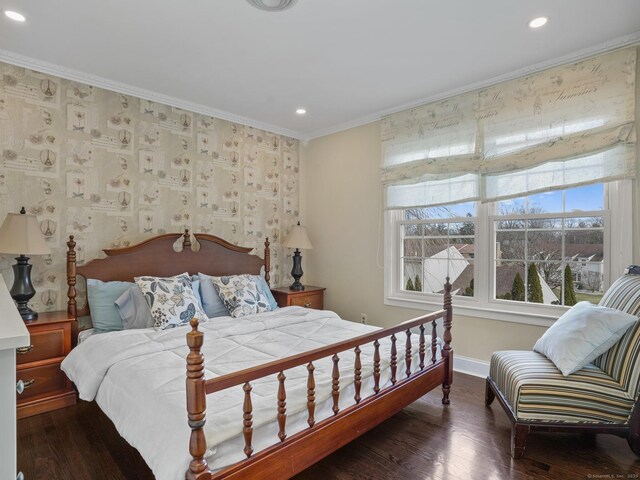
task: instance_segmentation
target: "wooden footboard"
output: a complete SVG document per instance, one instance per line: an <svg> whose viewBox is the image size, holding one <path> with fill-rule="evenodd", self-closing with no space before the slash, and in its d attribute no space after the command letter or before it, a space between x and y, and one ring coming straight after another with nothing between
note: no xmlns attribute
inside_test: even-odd
<svg viewBox="0 0 640 480"><path fill-rule="evenodd" d="M443 404L449 404L449 395L453 374L451 286L447 277L443 309L398 325L255 367L208 380L204 376L204 358L201 351L205 335L198 330L198 321L192 320L192 331L186 335L190 352L187 357L187 373L186 386L188 421L191 431L189 449L192 459L185 477L189 480L256 479L288 479L308 467L393 415L440 384L443 390ZM206 395L239 385L243 386L244 395L243 414L243 427L245 460L216 472L210 470L204 456L207 449L204 428L206 420ZM276 374L279 386L274 406L277 410L279 433L272 446L253 455L252 437L253 433L251 381ZM308 372L307 397L308 428L290 436L286 433L287 410L286 370L305 364ZM329 356L333 361L332 386L333 416L319 422L315 422L315 383L313 362ZM353 405L340 410L339 355L346 351L355 353L354 376L355 397ZM372 344L374 348L373 365L374 394L366 398L361 398L362 376L361 345ZM384 388L380 387L380 340L389 337L391 341L390 363L391 385ZM437 319L443 319L444 326L442 357L437 359ZM418 358L412 358L412 329L418 329ZM425 339L425 327L431 323L431 344L427 345ZM398 372L398 355L404 356L406 371ZM418 362L418 371L411 372L411 362Z"/></svg>

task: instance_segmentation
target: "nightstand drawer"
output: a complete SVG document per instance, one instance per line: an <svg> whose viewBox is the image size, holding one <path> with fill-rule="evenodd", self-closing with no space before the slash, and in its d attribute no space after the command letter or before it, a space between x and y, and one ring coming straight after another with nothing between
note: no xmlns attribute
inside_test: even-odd
<svg viewBox="0 0 640 480"><path fill-rule="evenodd" d="M298 295L290 297L290 305L295 306L301 306L306 308L321 309L323 308L323 296L321 292L319 293L310 293L306 295Z"/></svg>
<svg viewBox="0 0 640 480"><path fill-rule="evenodd" d="M36 320L26 323L30 336L29 345L23 348L16 349L16 361L17 365L16 380L23 383L24 389L22 394L17 394L17 415L18 419L24 418L71 405L76 404L76 395L72 384L60 368L61 362L71 350L72 344L72 336L77 327L75 318L69 318L67 311L54 311L52 312L40 312Z"/></svg>
<svg viewBox="0 0 640 480"><path fill-rule="evenodd" d="M16 363L19 365L53 358L57 358L65 356L65 326L63 323L59 328L40 331L34 331L30 332L30 345L22 348L16 349Z"/></svg>
<svg viewBox="0 0 640 480"><path fill-rule="evenodd" d="M24 384L24 389L23 393L17 395L18 404L36 396L46 394L52 392L65 390L68 385L68 380L65 374L60 368L60 363L24 369L17 372L17 381L21 380Z"/></svg>

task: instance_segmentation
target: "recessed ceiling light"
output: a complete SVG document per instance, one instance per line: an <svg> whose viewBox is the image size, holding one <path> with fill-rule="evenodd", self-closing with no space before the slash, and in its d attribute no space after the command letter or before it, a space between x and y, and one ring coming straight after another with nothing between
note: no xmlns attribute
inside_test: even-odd
<svg viewBox="0 0 640 480"><path fill-rule="evenodd" d="M284 10L293 6L298 0L247 0L249 3L257 8L268 11L279 11Z"/></svg>
<svg viewBox="0 0 640 480"><path fill-rule="evenodd" d="M306 109L302 108L299 108L296 110L296 114L301 115L303 115L307 113Z"/></svg>
<svg viewBox="0 0 640 480"><path fill-rule="evenodd" d="M545 25L548 21L548 17L540 16L542 17L537 17L531 20L528 24L530 28L536 29L541 27Z"/></svg>
<svg viewBox="0 0 640 480"><path fill-rule="evenodd" d="M17 12L9 10L5 10L7 11L4 11L5 16L6 16L12 20L19 22L23 22L27 19L26 18L25 16Z"/></svg>

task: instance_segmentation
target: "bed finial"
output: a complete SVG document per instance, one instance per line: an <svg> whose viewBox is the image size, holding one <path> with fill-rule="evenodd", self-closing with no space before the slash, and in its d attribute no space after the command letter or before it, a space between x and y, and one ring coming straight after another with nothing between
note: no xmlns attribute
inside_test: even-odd
<svg viewBox="0 0 640 480"><path fill-rule="evenodd" d="M443 336L444 344L442 355L446 360L447 364L445 374L445 379L443 383L443 396L442 403L448 405L450 402L449 398L450 388L453 378L453 352L451 346L452 337L451 333L452 323L452 298L451 294L452 286L450 282L450 278L447 276L446 278L444 298L444 310L446 311L446 315L444 319L444 332Z"/></svg>
<svg viewBox="0 0 640 480"><path fill-rule="evenodd" d="M188 228L185 228L185 231L183 235L183 251L188 250L186 249L191 249L191 245L190 232Z"/></svg>
<svg viewBox="0 0 640 480"><path fill-rule="evenodd" d="M265 280L268 286L269 284L270 286L270 246L269 237L266 237L264 244L265 248L264 250L265 274Z"/></svg>
<svg viewBox="0 0 640 480"><path fill-rule="evenodd" d="M67 292L68 300L67 311L69 316L75 318L77 317L77 303L76 299L77 295L76 287L76 250L75 252L76 243L73 235L70 235L67 245L68 249L67 254L67 274L68 294Z"/></svg>
<svg viewBox="0 0 640 480"><path fill-rule="evenodd" d="M204 458L206 450L206 439L203 428L206 422L206 398L204 368L204 357L201 352L204 339L204 334L198 330L199 321L194 317L190 322L192 329L187 335L187 344L190 350L187 356L186 395L187 403L188 421L191 431L189 450L192 457L186 477L189 480L210 480L211 476L207 462Z"/></svg>

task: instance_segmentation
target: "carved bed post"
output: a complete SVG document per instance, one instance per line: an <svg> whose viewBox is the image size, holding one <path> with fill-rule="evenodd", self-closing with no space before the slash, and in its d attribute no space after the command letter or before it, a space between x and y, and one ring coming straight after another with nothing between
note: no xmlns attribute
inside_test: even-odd
<svg viewBox="0 0 640 480"><path fill-rule="evenodd" d="M450 403L449 397L450 389L453 379L453 351L451 347L452 335L451 336L452 318L452 305L451 286L449 277L447 277L445 285L444 302L444 310L446 310L446 315L444 321L444 336L443 334L444 345L442 355L446 362L445 379L443 383L443 396L442 403L446 405Z"/></svg>
<svg viewBox="0 0 640 480"><path fill-rule="evenodd" d="M267 285L270 285L270 246L269 237L266 237L264 244L265 249L264 250L265 277L265 282L266 280Z"/></svg>
<svg viewBox="0 0 640 480"><path fill-rule="evenodd" d="M68 294L67 292L68 300L67 311L69 316L75 318L77 317L77 303L76 298L77 294L76 287L76 254L75 249L76 243L72 234L67 243L68 248L67 255L67 274Z"/></svg>
<svg viewBox="0 0 640 480"><path fill-rule="evenodd" d="M206 451L206 440L203 427L206 421L206 398L204 368L204 356L200 353L204 338L204 334L198 330L198 320L194 318L191 321L192 331L187 334L187 342L190 352L187 357L186 397L187 401L188 422L192 431L190 437L189 450L192 457L186 476L187 480L211 480L211 474L204 456Z"/></svg>

